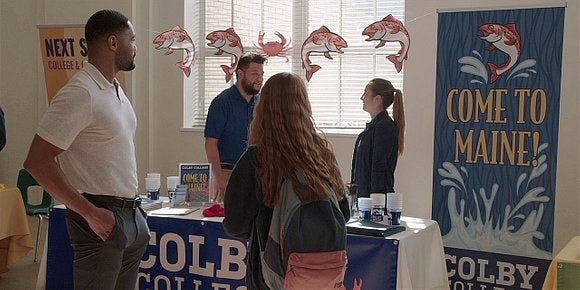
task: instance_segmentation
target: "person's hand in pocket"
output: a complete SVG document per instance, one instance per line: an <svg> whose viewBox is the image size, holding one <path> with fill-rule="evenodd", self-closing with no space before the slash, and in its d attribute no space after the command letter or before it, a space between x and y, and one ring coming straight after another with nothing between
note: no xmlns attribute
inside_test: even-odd
<svg viewBox="0 0 580 290"><path fill-rule="evenodd" d="M100 237L102 241L106 241L115 227L116 223L114 215L110 210L103 208L95 207L94 211L89 215L88 214L85 218L91 229Z"/></svg>

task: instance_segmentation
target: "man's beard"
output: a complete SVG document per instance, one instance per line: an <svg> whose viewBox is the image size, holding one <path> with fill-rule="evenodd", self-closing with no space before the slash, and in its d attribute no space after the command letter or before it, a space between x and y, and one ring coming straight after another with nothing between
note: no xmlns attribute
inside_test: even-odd
<svg viewBox="0 0 580 290"><path fill-rule="evenodd" d="M127 63L119 69L122 71L133 71L131 70L135 69L136 66L133 58L131 61Z"/></svg>
<svg viewBox="0 0 580 290"><path fill-rule="evenodd" d="M136 68L135 61L135 53L132 58L124 60L120 59L117 60L117 63L120 63L119 68L120 71L131 71Z"/></svg>
<svg viewBox="0 0 580 290"><path fill-rule="evenodd" d="M244 91L248 94L253 95L257 94L259 92L259 88L257 91L254 87L253 84L245 81L245 78L242 82L242 87Z"/></svg>
<svg viewBox="0 0 580 290"><path fill-rule="evenodd" d="M132 63L127 66L126 66L122 68L121 67L121 71L130 71L134 70L136 66L134 62L132 62Z"/></svg>

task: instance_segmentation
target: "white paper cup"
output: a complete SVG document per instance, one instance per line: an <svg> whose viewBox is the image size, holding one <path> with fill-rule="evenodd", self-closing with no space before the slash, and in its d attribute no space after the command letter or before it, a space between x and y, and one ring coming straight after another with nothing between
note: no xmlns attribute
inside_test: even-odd
<svg viewBox="0 0 580 290"><path fill-rule="evenodd" d="M391 218L391 224L394 225L399 225L400 223L400 219L403 207L403 195L399 193L387 193L387 212Z"/></svg>
<svg viewBox="0 0 580 290"><path fill-rule="evenodd" d="M175 189L179 183L179 176L168 176L166 180L167 180L167 188L170 189Z"/></svg>
<svg viewBox="0 0 580 290"><path fill-rule="evenodd" d="M156 177L146 177L145 180L145 187L147 191L152 191L159 190L160 188L160 179Z"/></svg>
<svg viewBox="0 0 580 290"><path fill-rule="evenodd" d="M153 177L159 179L161 178L161 174L159 173L147 173L147 177Z"/></svg>
<svg viewBox="0 0 580 290"><path fill-rule="evenodd" d="M372 200L372 203L373 207L385 207L386 203L386 195L383 193L371 193L370 196Z"/></svg>
<svg viewBox="0 0 580 290"><path fill-rule="evenodd" d="M403 198L402 194L398 193L387 193L387 199L386 206L387 210L395 210L402 211L403 205Z"/></svg>
<svg viewBox="0 0 580 290"><path fill-rule="evenodd" d="M363 197L359 197L358 200L358 207L359 211L367 210L371 210L372 208L372 198Z"/></svg>
<svg viewBox="0 0 580 290"><path fill-rule="evenodd" d="M372 202L372 198L363 197L359 197L358 200L358 208L360 217L364 220L371 220Z"/></svg>

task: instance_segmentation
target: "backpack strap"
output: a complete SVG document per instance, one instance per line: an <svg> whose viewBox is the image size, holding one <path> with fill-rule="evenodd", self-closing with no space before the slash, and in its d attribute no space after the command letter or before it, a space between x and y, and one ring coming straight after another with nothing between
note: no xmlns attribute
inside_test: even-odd
<svg viewBox="0 0 580 290"><path fill-rule="evenodd" d="M288 178L282 184L280 191L280 197L273 210L271 221L267 235L267 240L265 245L260 242L261 269L263 278L270 289L284 289L284 284L285 266L283 260L283 242L282 237L285 230L283 228L287 221L300 206L301 204L297 197L293 192L293 185L292 180Z"/></svg>
<svg viewBox="0 0 580 290"><path fill-rule="evenodd" d="M335 193L332 188L328 182L325 182L325 185L331 193L329 198L336 207L337 208L340 210L340 207L338 203L338 200ZM300 184L302 190L302 186L304 188L308 191L308 189L306 185L305 186L306 181L303 175L299 172L295 171L294 175L295 174Z"/></svg>
<svg viewBox="0 0 580 290"><path fill-rule="evenodd" d="M300 189L305 189L307 192L308 190L308 189L306 185L306 181L304 177L300 172L296 171L294 173L298 180L300 184ZM325 182L325 185L332 194L331 193L330 198L337 207L339 208L338 201L335 193L332 188L328 182Z"/></svg>

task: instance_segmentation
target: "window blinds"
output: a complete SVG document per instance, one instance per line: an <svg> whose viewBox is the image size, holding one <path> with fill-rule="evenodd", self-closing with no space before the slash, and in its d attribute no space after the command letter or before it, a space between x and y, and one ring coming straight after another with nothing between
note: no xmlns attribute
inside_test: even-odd
<svg viewBox="0 0 580 290"><path fill-rule="evenodd" d="M384 47L374 48L379 41L367 42L362 34L363 29L370 24L383 18L389 14L404 22L404 0L265 0L231 0L195 1L185 1L186 21L185 26L196 45L196 61L189 78L184 78L184 127L204 127L209 104L216 95L233 84L235 78L229 83L225 83L225 76L220 66L224 64L229 66L233 61L232 57L226 54L219 56L213 54L218 50L207 46L206 35L215 30L224 30L232 26L243 42L245 52L254 50L258 43L258 33L264 31L264 44L270 41L281 42L274 32L282 33L293 47L289 54L289 62L280 57L270 57L265 67L264 82L273 74L284 71L296 73L304 77L305 73L301 66L300 50L302 43L310 33L323 25L346 40L348 45L343 54L331 53L332 60L325 58L322 54L312 53L310 57L312 63L322 66L307 84L315 122L320 129L350 129L363 128L370 119L368 113L363 111L360 97L368 81L377 76L391 81L396 88L403 89L403 71L397 73L392 63L386 59L387 55L397 53L400 47L398 43L388 42Z"/></svg>

